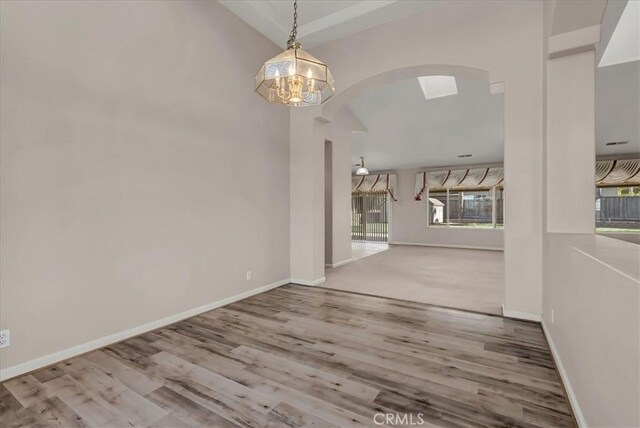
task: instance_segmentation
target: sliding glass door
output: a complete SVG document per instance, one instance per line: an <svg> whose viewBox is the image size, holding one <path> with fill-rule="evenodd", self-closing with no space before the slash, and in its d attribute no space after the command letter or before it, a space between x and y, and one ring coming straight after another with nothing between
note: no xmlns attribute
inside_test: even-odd
<svg viewBox="0 0 640 428"><path fill-rule="evenodd" d="M389 215L388 192L384 192L356 192L352 193L352 241L359 242L388 242Z"/></svg>

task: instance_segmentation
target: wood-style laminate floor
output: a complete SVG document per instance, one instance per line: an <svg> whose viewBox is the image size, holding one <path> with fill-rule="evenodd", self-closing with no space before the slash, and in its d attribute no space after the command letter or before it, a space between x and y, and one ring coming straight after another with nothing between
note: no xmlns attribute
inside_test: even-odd
<svg viewBox="0 0 640 428"><path fill-rule="evenodd" d="M328 289L289 285L284 286L0 384L0 427L32 426L157 427L375 426L375 414L399 415L395 422L424 422L424 426L573 426L574 422L540 325L497 317L384 298L366 296ZM376 422L385 421L385 416L377 416Z"/></svg>

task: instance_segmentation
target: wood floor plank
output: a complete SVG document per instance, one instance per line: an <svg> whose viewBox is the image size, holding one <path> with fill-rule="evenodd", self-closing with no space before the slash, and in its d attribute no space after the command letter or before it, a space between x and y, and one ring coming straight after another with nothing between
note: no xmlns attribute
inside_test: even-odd
<svg viewBox="0 0 640 428"><path fill-rule="evenodd" d="M0 426L3 426L3 421L8 418L11 413L19 410L23 408L21 404L15 397L6 387L4 384L0 384Z"/></svg>
<svg viewBox="0 0 640 428"><path fill-rule="evenodd" d="M44 368L33 373L33 375L39 382L43 383L56 378L64 374L64 372L56 365L50 367Z"/></svg>
<svg viewBox="0 0 640 428"><path fill-rule="evenodd" d="M254 409L255 405L252 403L250 398L243 400L244 396L233 398L224 393L220 390L214 390L196 382L190 383L175 379L167 381L167 387L206 408L221 415L228 420L243 427L267 426L278 426L278 419L269 413L273 407L266 406L267 413L262 413Z"/></svg>
<svg viewBox="0 0 640 428"><path fill-rule="evenodd" d="M376 387L382 391L401 394L410 397L418 399L422 398L425 390L443 397L464 403L471 403L479 407L488 409L498 414L518 418L523 418L523 409L522 405L504 397L498 396L486 397L478 394L466 392L459 389L413 377L408 377L402 373L387 369L382 371L376 366L342 356L335 355L335 363L344 367L348 367L352 374L352 378Z"/></svg>
<svg viewBox="0 0 640 428"><path fill-rule="evenodd" d="M149 428L190 428L190 426L172 414L168 414L168 415L158 421L155 422L151 425L149 425Z"/></svg>
<svg viewBox="0 0 640 428"><path fill-rule="evenodd" d="M270 412L281 421L283 426L292 427L316 427L318 428L331 427L335 426L319 418L285 403L281 403Z"/></svg>
<svg viewBox="0 0 640 428"><path fill-rule="evenodd" d="M85 355L85 358L108 375L117 379L124 384L140 395L144 395L163 386L163 382L156 379L149 378L142 372L130 367L112 356L100 350Z"/></svg>
<svg viewBox="0 0 640 428"><path fill-rule="evenodd" d="M41 382L40 382L32 375L30 374L22 377L10 380L4 383L4 387L18 400L23 407L28 407L44 400L49 397L49 395L46 389Z"/></svg>
<svg viewBox="0 0 640 428"><path fill-rule="evenodd" d="M115 409L127 418L129 422L135 426L148 426L167 416L167 412L141 396L118 380L104 373L84 357L78 357L61 364L62 370L87 389L108 403Z"/></svg>
<svg viewBox="0 0 640 428"><path fill-rule="evenodd" d="M378 367L380 371L386 368L403 373L407 376L414 376L432 382L444 385L448 385L466 392L477 393L479 386L478 382L460 377L457 377L454 368L429 364L418 359L407 357L390 352L372 352L367 349L360 349L356 346L343 344L329 343L317 343L316 347L327 352L331 352L335 355L343 355Z"/></svg>
<svg viewBox="0 0 640 428"><path fill-rule="evenodd" d="M245 386L268 396L276 398L310 414L312 414L337 426L343 427L352 426L370 426L370 418L362 416L332 402L324 401L317 396L308 394L301 390L285 385L251 372L232 366L228 366L222 373L229 379L237 383ZM195 363L200 360L200 356L187 355L183 358Z"/></svg>
<svg viewBox="0 0 640 428"><path fill-rule="evenodd" d="M171 411L174 416L189 426L195 428L213 426L223 428L233 428L238 426L219 415L199 405L173 390L163 386L147 395L147 398L166 410Z"/></svg>
<svg viewBox="0 0 640 428"><path fill-rule="evenodd" d="M93 427L126 427L131 425L127 418L121 414L108 403L87 389L70 376L66 374L47 382L43 385L54 395L61 399L64 403Z"/></svg>
<svg viewBox="0 0 640 428"><path fill-rule="evenodd" d="M313 287L283 286L0 384L0 427L26 427L63 426L180 428L187 427L362 427L376 426L373 419L376 414L420 415L428 427L469 427L490 426L555 427L576 426L545 337L539 324L397 300Z"/></svg>
<svg viewBox="0 0 640 428"><path fill-rule="evenodd" d="M331 373L327 370L320 370L289 360L279 357L245 346L242 346L235 349L232 353L241 357L244 361L253 366L259 363L260 367L255 367L254 372L276 374L290 378L295 378L318 387L323 387L336 392L340 392L360 398L364 400L373 401L380 391L379 390L368 386Z"/></svg>
<svg viewBox="0 0 640 428"><path fill-rule="evenodd" d="M229 420L236 421L246 424L252 421L256 422L269 419L263 416L267 414L279 403L278 399L262 394L215 373L181 359L164 351L152 357L157 363L172 373L178 374L180 380L170 379L168 386L176 392L185 393L198 399L203 398L202 393L207 397L204 401L204 405L214 408L217 413L224 416ZM201 392L206 388L206 393Z"/></svg>
<svg viewBox="0 0 640 428"><path fill-rule="evenodd" d="M4 428L35 426L55 428L87 427L91 426L83 418L76 413L57 397L51 397L25 408L19 410L6 418L2 419L0 425Z"/></svg>

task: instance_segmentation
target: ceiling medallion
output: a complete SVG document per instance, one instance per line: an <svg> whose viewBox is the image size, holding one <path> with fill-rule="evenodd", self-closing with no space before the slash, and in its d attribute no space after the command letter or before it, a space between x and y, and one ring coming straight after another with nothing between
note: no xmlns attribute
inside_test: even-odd
<svg viewBox="0 0 640 428"><path fill-rule="evenodd" d="M287 43L287 50L266 62L255 76L255 91L270 103L278 104L295 107L321 104L330 98L335 94L335 83L328 66L309 54L301 48L301 44L296 41L297 31L297 0L294 0L294 11L293 28Z"/></svg>

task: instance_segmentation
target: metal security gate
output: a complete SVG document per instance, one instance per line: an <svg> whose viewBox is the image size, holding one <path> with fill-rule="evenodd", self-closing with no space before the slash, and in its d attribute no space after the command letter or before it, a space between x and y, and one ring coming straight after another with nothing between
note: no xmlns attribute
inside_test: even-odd
<svg viewBox="0 0 640 428"><path fill-rule="evenodd" d="M352 241L359 242L388 242L388 194L385 190L384 192L356 192L352 193Z"/></svg>

